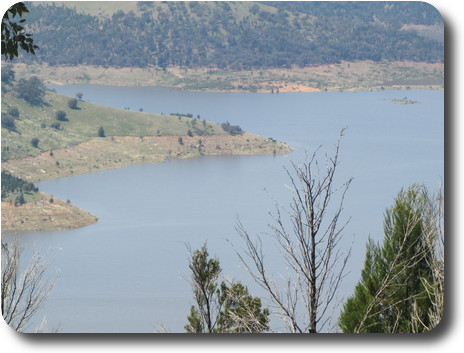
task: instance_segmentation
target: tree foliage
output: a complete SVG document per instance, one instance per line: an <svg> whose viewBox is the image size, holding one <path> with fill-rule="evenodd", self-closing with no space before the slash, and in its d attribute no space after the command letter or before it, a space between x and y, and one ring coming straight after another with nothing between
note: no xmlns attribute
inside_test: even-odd
<svg viewBox="0 0 464 353"><path fill-rule="evenodd" d="M11 193L20 193L37 192L40 190L32 183L28 182L18 177L12 175L4 169L1 173L1 183L2 199L7 195Z"/></svg>
<svg viewBox="0 0 464 353"><path fill-rule="evenodd" d="M240 126L236 125L231 125L228 121L226 122L221 124L222 129L226 132L233 136L243 134L243 131Z"/></svg>
<svg viewBox="0 0 464 353"><path fill-rule="evenodd" d="M72 98L68 100L68 107L72 109L78 109L77 103L78 105L78 100L76 98Z"/></svg>
<svg viewBox="0 0 464 353"><path fill-rule="evenodd" d="M38 146L40 141L39 139L35 137L36 138L32 138L31 141L31 143L32 147L36 148L40 147Z"/></svg>
<svg viewBox="0 0 464 353"><path fill-rule="evenodd" d="M104 128L101 125L98 130L98 137L102 137L102 138L106 137Z"/></svg>
<svg viewBox="0 0 464 353"><path fill-rule="evenodd" d="M17 81L14 87L14 92L15 90L17 96L25 100L29 103L33 105L39 105L43 103L43 99L45 95L46 91L46 87L42 80L37 77L33 76L28 79L23 78Z"/></svg>
<svg viewBox="0 0 464 353"><path fill-rule="evenodd" d="M14 117L7 114L2 114L1 117L1 127L11 131L15 131L16 132L17 130Z"/></svg>
<svg viewBox="0 0 464 353"><path fill-rule="evenodd" d="M9 8L2 17L1 34L1 53L5 60L12 60L19 55L18 49L21 49L28 53L35 54L35 50L39 47L35 45L31 34L26 32L23 26L26 20L24 19L17 19L16 16L22 18L24 14L30 12L23 2L18 2Z"/></svg>
<svg viewBox="0 0 464 353"><path fill-rule="evenodd" d="M436 325L441 318L443 307L443 284L444 262L442 254L443 234L439 225L442 221L442 209L436 207L435 201L430 198L425 187L414 185L405 191L401 191L396 198L394 204L385 214L383 245L376 244L370 239L367 245L366 256L360 282L356 285L353 296L348 299L340 316L339 324L343 332L378 332L387 333L398 332L407 333L428 331Z"/></svg>
<svg viewBox="0 0 464 353"><path fill-rule="evenodd" d="M149 6L141 6L138 13L118 11L110 16L98 16L76 12L73 8L42 4L33 6L28 21L34 25L35 35L40 36L42 44L41 56L33 59L47 62L51 65L93 65L117 67L165 67L172 66L223 68L235 70L261 68L288 68L296 65L302 67L359 60L386 61L402 60L436 62L443 62L443 42L423 37L418 32L404 29L404 25L443 25L440 16L432 7L416 3L392 4L388 6L381 2L362 3L350 2L343 4L336 2L330 6L313 2L307 2L299 8L290 4L271 3L267 6L257 3L252 8L239 3L227 2L167 2Z"/></svg>
<svg viewBox="0 0 464 353"><path fill-rule="evenodd" d="M60 110L56 112L55 115L56 120L64 122L64 121L68 121L69 119L65 116L67 116L66 112L65 112L61 110Z"/></svg>
<svg viewBox="0 0 464 353"><path fill-rule="evenodd" d="M210 258L206 245L192 253L189 267L192 272L192 278L191 283L195 298L196 306L191 306L188 324L184 327L188 333L256 333L268 330L269 310L261 308L261 300L248 294L248 289L238 282L227 283L223 281L219 285L219 280L222 269L217 259Z"/></svg>

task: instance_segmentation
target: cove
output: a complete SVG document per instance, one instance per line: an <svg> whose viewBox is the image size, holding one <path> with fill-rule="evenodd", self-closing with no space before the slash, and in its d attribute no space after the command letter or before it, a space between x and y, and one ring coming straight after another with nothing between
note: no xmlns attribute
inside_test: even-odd
<svg viewBox="0 0 464 353"><path fill-rule="evenodd" d="M241 244L234 228L238 216L250 233L264 233L271 219L268 212L274 209L273 196L285 206L291 199L284 167L290 168L290 161L301 162L305 160L305 152L312 152L321 145L321 155L331 153L341 128L349 127L342 141L337 183L351 177L355 178L345 201L344 218L352 217L346 232L346 246L353 244L353 252L348 266L350 274L343 283L339 296L349 296L359 277L368 236L380 241L383 236L383 213L400 190L414 183L425 183L433 192L444 177L444 136L443 91L421 90L358 92L289 93L274 94L185 92L155 87L114 87L82 85L52 87L59 93L74 97L77 92L83 93L84 100L115 107L158 113L191 113L209 121L238 123L244 130L288 143L295 151L287 156L209 156L149 165L135 165L120 169L38 183L40 190L73 203L99 217L99 222L88 227L62 232L25 232L21 234L30 247L34 245L42 249L57 248L51 255L51 264L60 271L60 278L51 296L37 316L39 322L45 314L50 328L61 326L61 332L153 332L157 326L163 325L171 332L182 332L193 296L187 280L189 276L187 243L195 250L207 241L210 254L219 258L224 275L241 280L255 296L263 294L243 269L228 240L239 248ZM279 255L269 243L267 255L274 271L283 271L278 260ZM421 103L415 104L398 104L391 101L405 97Z"/></svg>

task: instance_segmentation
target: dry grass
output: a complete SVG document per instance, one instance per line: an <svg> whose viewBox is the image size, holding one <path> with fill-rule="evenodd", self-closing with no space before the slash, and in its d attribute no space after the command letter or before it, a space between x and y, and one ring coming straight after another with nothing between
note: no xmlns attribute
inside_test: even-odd
<svg viewBox="0 0 464 353"><path fill-rule="evenodd" d="M179 136L148 136L143 138L130 136L99 138L95 138L68 148L53 150L53 157L47 151L38 155L8 161L3 164L3 168L20 177L33 182L118 168L132 164L151 163L161 162L173 158L185 158L208 155L238 154L242 155L255 154L283 154L291 152L290 147L283 143L248 133L236 136L225 135L203 136L181 136L183 144L179 144Z"/></svg>
<svg viewBox="0 0 464 353"><path fill-rule="evenodd" d="M76 228L86 226L95 223L99 218L71 204L58 199L55 199L45 193L40 193L41 199L33 202L29 202L17 207L8 202L2 202L2 216L1 218L3 230L21 231L26 230L63 230ZM53 202L49 201L53 198Z"/></svg>

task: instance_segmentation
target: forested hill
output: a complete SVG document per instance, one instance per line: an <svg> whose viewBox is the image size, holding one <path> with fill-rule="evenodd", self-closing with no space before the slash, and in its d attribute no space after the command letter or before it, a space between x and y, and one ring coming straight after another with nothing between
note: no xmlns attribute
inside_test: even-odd
<svg viewBox="0 0 464 353"><path fill-rule="evenodd" d="M302 67L359 60L443 62L443 24L439 13L430 5L419 2L136 2L126 3L96 2L78 2L65 4L32 2L28 4L30 13L27 18L28 28L34 35L34 41L40 48L35 56L25 56L20 60L45 62L51 65L94 65L112 67L182 66L239 69L266 68L286 68L296 65Z"/></svg>

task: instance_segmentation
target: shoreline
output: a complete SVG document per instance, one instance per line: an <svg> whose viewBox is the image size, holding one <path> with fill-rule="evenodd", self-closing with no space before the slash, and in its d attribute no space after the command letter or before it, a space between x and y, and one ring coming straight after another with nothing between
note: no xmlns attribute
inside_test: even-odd
<svg viewBox="0 0 464 353"><path fill-rule="evenodd" d="M63 201L45 193L39 192L41 198L35 201L31 201L19 206L15 206L9 202L2 201L2 218L1 223L2 227L2 231L58 231L75 229L93 224L98 221L98 217L68 202Z"/></svg>
<svg viewBox="0 0 464 353"><path fill-rule="evenodd" d="M292 148L284 143L250 133L245 132L241 135L181 136L146 136L142 137L126 136L112 136L104 138L95 138L78 144L71 147L53 150L53 156L47 150L38 155L9 160L2 163L2 168L7 170L12 174L30 182L37 182L90 173L121 168L131 165L137 164L158 163L173 159L179 159L197 157L205 155L257 155L286 154L292 152Z"/></svg>
<svg viewBox="0 0 464 353"><path fill-rule="evenodd" d="M416 89L444 89L444 63L404 62L349 62L311 67L280 69L258 69L246 71L232 71L213 68L191 68L169 67L164 70L155 67L145 68L108 68L92 66L53 66L35 64L29 65L14 63L14 70L19 78L37 76L49 84L57 85L86 84L117 86L132 86L147 87L154 86L185 91L204 92L296 93L307 92L358 91Z"/></svg>
<svg viewBox="0 0 464 353"><path fill-rule="evenodd" d="M33 182L43 181L113 169L117 169L136 164L157 163L163 162L173 159L189 158L212 155L233 155L284 154L292 152L291 148L284 143L246 132L242 135L233 136L229 135L197 136L193 137L182 136L182 146L179 142L179 136L148 136L143 138L126 136L101 139L95 139L67 148L54 150L53 157L46 151L35 157L27 157L2 163L2 167L11 173L24 179ZM90 225L98 221L98 217L68 202L56 199L51 195L40 193L43 197L38 201L30 201L16 208L11 203L2 201L2 229L9 231L68 230ZM147 148L152 150L150 154L144 153Z"/></svg>

